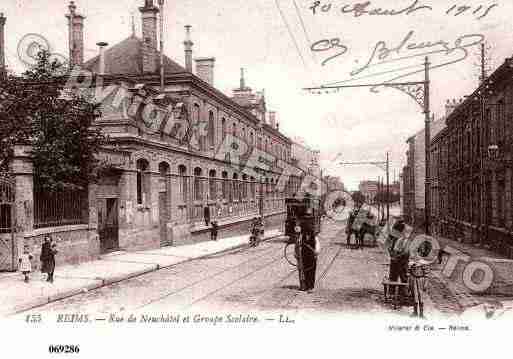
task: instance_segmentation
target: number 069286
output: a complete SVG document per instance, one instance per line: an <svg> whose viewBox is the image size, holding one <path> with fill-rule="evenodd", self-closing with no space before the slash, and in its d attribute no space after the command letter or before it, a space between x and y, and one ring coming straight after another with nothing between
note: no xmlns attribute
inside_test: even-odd
<svg viewBox="0 0 513 359"><path fill-rule="evenodd" d="M56 353L54 354L65 353L79 353L80 351L79 346L77 345L50 345L48 349L50 353Z"/></svg>

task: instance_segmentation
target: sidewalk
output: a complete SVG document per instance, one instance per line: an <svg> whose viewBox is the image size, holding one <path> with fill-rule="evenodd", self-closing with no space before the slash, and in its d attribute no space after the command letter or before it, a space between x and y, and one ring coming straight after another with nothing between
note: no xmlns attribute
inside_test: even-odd
<svg viewBox="0 0 513 359"><path fill-rule="evenodd" d="M21 273L12 273L0 274L0 317L21 312L56 301L144 274L210 255L245 246L249 241L249 235L224 238L217 241L208 241L185 246L169 247L144 251L130 252L117 252L105 255L99 260L83 263L79 265L68 265L56 267L55 282L51 284L45 281L45 276L38 272L32 273L30 283L23 282ZM282 232L276 228L265 232L265 240L280 236Z"/></svg>
<svg viewBox="0 0 513 359"><path fill-rule="evenodd" d="M493 251L477 247L471 244L466 243L462 243L454 240L439 236L435 236L439 243L441 248L447 247L448 246L458 250L459 251L472 257L473 258L479 258L483 257L488 258L507 259L506 257L500 254Z"/></svg>
<svg viewBox="0 0 513 359"><path fill-rule="evenodd" d="M462 309L464 310L498 298L501 300L509 298L513 296L513 260L507 258L500 254L487 249L479 248L467 243L462 243L454 240L439 236L435 236L442 250L446 253L443 257L441 265L436 264L433 268L433 274L439 282L445 286L458 302ZM492 281L490 286L483 292L477 292L471 289L464 281L464 273L469 263L476 264L486 264L492 271ZM482 275L478 274L471 282L481 283Z"/></svg>

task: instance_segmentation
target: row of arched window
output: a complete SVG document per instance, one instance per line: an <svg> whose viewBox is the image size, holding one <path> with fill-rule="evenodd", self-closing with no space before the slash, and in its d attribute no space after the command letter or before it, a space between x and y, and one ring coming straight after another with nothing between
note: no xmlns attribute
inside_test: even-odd
<svg viewBox="0 0 513 359"><path fill-rule="evenodd" d="M222 199L230 202L237 201L244 199L255 199L260 192L267 198L278 196L277 184L278 180L274 178L262 178L260 182L252 176L235 173L230 177L227 171L222 171L220 177L214 169L209 170L208 174L203 172L202 168L196 166L193 171L192 176L188 175L186 166L182 164L178 166L177 171L180 192L182 201L185 203L190 199L197 201L203 201L207 199L214 200ZM139 159L136 164L137 174L137 204L142 205L147 203L151 186L149 172L149 162L145 159ZM169 184L168 180L170 176L177 176L170 173L170 165L166 162L160 162L158 169L165 192ZM285 192L288 192L289 186L286 186ZM190 181L192 181L192 188L190 188Z"/></svg>
<svg viewBox="0 0 513 359"><path fill-rule="evenodd" d="M256 147L261 150L271 154L281 160L289 161L290 157L290 154L285 145L273 141L270 136L261 136L254 132L251 127L247 128L243 126L238 127L237 122L234 121L229 127L228 122L224 116L221 120L221 128L222 140L224 140L225 136L229 133L236 137L240 138L247 143L251 147L257 146ZM215 118L214 113L211 109L208 114L207 136L200 137L200 150L205 151L214 148L216 144L215 125ZM192 117L193 123L199 123L201 116L201 107L197 104L193 104Z"/></svg>

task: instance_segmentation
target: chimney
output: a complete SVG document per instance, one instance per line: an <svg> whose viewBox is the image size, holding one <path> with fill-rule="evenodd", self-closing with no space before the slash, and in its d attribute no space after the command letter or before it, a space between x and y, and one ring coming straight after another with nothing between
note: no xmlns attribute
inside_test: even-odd
<svg viewBox="0 0 513 359"><path fill-rule="evenodd" d="M0 13L0 74L1 76L5 72L6 68L5 53L5 34L4 29L6 21L6 18L3 13Z"/></svg>
<svg viewBox="0 0 513 359"><path fill-rule="evenodd" d="M68 20L69 44L69 53L70 65L82 65L84 60L84 36L83 32L84 26L84 21L85 17L81 15L76 13L76 6L73 1L70 1L69 7L69 14L65 15Z"/></svg>
<svg viewBox="0 0 513 359"><path fill-rule="evenodd" d="M105 66L105 47L108 46L108 43L104 42L98 42L97 45L99 48L99 63L98 74L103 75L105 75L106 71Z"/></svg>
<svg viewBox="0 0 513 359"><path fill-rule="evenodd" d="M145 0L145 6L139 8L142 18L142 55L143 57L142 61L143 73L156 73L157 69L158 52L157 49L158 46L157 41L157 14L159 13L159 9L154 5L153 0Z"/></svg>
<svg viewBox="0 0 513 359"><path fill-rule="evenodd" d="M192 49L193 43L191 39L191 35L190 32L191 26L186 24L185 28L186 32L186 37L184 42L185 52L185 67L187 71L191 73L193 72L192 57Z"/></svg>
<svg viewBox="0 0 513 359"><path fill-rule="evenodd" d="M215 58L211 57L207 58L197 58L195 59L196 65L196 72L198 77L212 86L213 86L214 82L214 68Z"/></svg>
<svg viewBox="0 0 513 359"><path fill-rule="evenodd" d="M272 128L276 128L276 112L274 111L270 111L269 114L269 123Z"/></svg>

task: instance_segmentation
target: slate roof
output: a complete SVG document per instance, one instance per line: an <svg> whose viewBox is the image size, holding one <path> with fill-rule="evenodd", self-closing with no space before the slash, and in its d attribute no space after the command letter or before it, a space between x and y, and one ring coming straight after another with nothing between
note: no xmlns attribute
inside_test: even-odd
<svg viewBox="0 0 513 359"><path fill-rule="evenodd" d="M142 40L135 36L130 36L128 38L105 50L105 71L107 74L118 75L142 75ZM166 56L164 56L164 67L166 74L173 74L187 72L184 68ZM99 55L98 55L84 63L84 67L90 71L97 72L99 65ZM160 63L158 63L156 73L159 73L160 69Z"/></svg>

